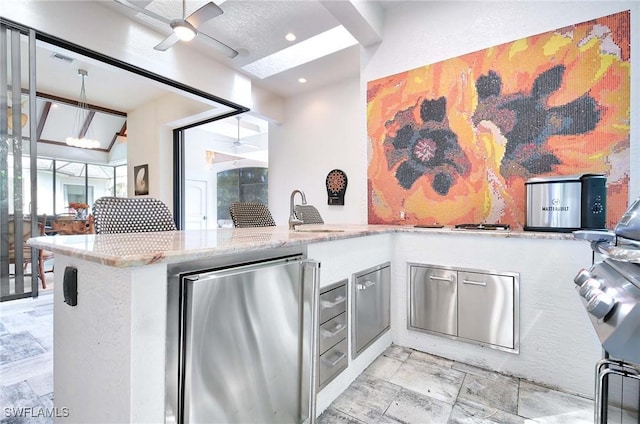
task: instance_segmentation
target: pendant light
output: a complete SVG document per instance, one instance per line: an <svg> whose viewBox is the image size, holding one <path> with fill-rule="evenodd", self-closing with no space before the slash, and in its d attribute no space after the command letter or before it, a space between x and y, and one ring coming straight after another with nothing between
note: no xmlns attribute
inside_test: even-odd
<svg viewBox="0 0 640 424"><path fill-rule="evenodd" d="M94 113L88 109L86 97L85 80L89 73L84 69L78 69L78 75L82 77L81 89L79 98L77 111L72 130L73 131L72 135L66 138L66 144L70 146L91 149L100 147L100 142L89 137L91 120L93 119Z"/></svg>
<svg viewBox="0 0 640 424"><path fill-rule="evenodd" d="M13 128L13 108L12 106L8 106L7 117L8 123L8 127L11 131ZM27 122L28 118L26 114L25 113L21 113L20 124L21 122L21 127L24 128ZM23 101L20 109L24 110L24 101Z"/></svg>

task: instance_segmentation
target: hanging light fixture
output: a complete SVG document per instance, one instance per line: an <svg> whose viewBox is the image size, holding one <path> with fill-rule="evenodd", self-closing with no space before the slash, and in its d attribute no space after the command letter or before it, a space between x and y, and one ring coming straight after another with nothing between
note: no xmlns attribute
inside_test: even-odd
<svg viewBox="0 0 640 424"><path fill-rule="evenodd" d="M88 75L88 71L82 69L78 69L78 73L82 78L81 88L77 111L73 129L73 135L66 138L66 144L70 146L91 149L100 147L100 142L89 137L89 133L90 123L93 117L93 112L90 112L87 105L85 83L85 79Z"/></svg>
<svg viewBox="0 0 640 424"><path fill-rule="evenodd" d="M11 131L13 128L13 110L12 106L8 106L7 117L8 123L8 127ZM25 113L21 113L21 117L20 121L21 123L21 127L24 128L27 122L28 118L26 114ZM21 105L21 109L24 110L24 100Z"/></svg>

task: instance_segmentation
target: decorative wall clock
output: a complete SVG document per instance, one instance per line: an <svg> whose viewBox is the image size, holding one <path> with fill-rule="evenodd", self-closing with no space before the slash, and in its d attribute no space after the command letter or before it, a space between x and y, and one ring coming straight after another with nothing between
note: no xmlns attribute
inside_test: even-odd
<svg viewBox="0 0 640 424"><path fill-rule="evenodd" d="M335 170L330 171L326 178L326 186L328 198L328 205L344 205L344 198L347 186L347 175L343 171L338 169L333 169Z"/></svg>

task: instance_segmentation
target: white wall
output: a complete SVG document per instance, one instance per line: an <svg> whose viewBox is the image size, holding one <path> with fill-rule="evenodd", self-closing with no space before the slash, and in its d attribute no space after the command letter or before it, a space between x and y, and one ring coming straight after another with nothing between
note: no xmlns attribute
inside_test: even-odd
<svg viewBox="0 0 640 424"><path fill-rule="evenodd" d="M134 194L133 167L148 164L149 168L149 196L160 199L172 208L173 202L173 129L184 125L183 118L196 115L203 112L206 105L200 102L175 94L170 94L149 102L128 114L127 144L128 182L128 196L132 198Z"/></svg>
<svg viewBox="0 0 640 424"><path fill-rule="evenodd" d="M269 139L269 207L277 224L286 226L289 214L289 199L294 188L304 191L308 203L316 206L326 223L366 223L367 210L366 197L367 188L366 183L367 166L364 128L359 117L364 107L361 100L359 79L355 77L332 85L323 89L288 99L285 108L286 121L282 124L270 124ZM347 174L348 182L344 206L328 206L325 182L327 174L335 168L343 170ZM300 198L296 196L296 203L300 203Z"/></svg>

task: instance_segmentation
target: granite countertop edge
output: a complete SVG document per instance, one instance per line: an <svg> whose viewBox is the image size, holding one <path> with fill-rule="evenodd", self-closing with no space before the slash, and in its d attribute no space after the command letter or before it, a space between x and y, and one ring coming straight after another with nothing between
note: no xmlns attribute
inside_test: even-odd
<svg viewBox="0 0 640 424"><path fill-rule="evenodd" d="M43 236L30 239L27 245L80 259L120 268L141 266L162 263L170 264L184 262L217 256L288 247L387 233L400 233L422 235L443 235L457 237L485 237L564 240L576 240L572 233L546 232L534 232L518 230L458 230L450 227L436 228L421 228L410 225L373 225L322 224L299 226L295 232L283 226L252 228L176 231L153 233L141 233L61 236Z"/></svg>

